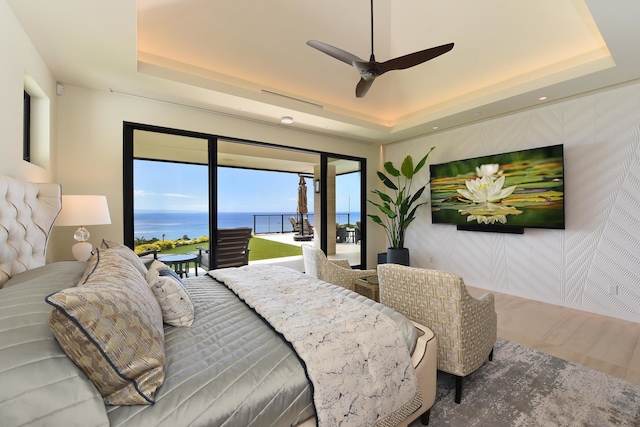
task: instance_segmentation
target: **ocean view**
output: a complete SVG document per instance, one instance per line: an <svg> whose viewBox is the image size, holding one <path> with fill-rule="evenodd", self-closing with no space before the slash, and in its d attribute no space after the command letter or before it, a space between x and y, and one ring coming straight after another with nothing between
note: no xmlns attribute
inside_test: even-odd
<svg viewBox="0 0 640 427"><path fill-rule="evenodd" d="M202 236L209 236L208 223L209 217L208 212L165 211L134 211L134 238L141 238L150 239L154 237L161 239L171 240L181 238L185 235L192 239ZM218 217L218 226L223 228L248 226L257 234L270 233L292 232L292 227L288 218L292 215L295 219L296 213L283 213L219 212ZM353 212L349 213L337 213L337 222L354 224L360 217L360 212ZM313 214L309 214L309 220L313 223Z"/></svg>

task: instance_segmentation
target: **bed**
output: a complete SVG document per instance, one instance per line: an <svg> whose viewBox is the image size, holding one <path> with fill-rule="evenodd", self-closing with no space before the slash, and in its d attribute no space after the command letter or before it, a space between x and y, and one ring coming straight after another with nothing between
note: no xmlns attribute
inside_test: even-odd
<svg viewBox="0 0 640 427"><path fill-rule="evenodd" d="M253 266L218 270L210 275L183 280L181 284L187 296L179 301L190 308L190 315L178 314L173 317L162 301L158 277L173 283L174 279L159 266L142 273L125 248L105 240L88 262L68 261L45 264L48 237L60 207L60 187L53 184L34 184L0 176L0 331L0 415L3 426L35 425L62 426L293 426L336 425L338 415L342 425L369 425L405 425L419 418L426 422L435 397L436 355L435 337L428 328L412 322L396 312L355 293L314 279L293 270ZM349 336L345 349L330 348L331 352L346 352L335 360L353 360L353 367L375 365L390 372L402 365L405 352L411 369L403 375L410 380L415 375L419 404L412 394L413 406L399 400L395 412L371 415L367 409L374 389L365 385L369 375L335 374L335 366L325 371L313 359L327 358L320 348L331 334ZM142 362L126 363L122 369L110 351L139 358L136 342L102 345L101 336L87 334L88 327L81 315L74 316L72 302L89 296L100 302L101 315L126 330L146 334L142 341L156 344L143 352ZM368 319L394 331L394 346L384 350L376 343L384 339L365 330ZM140 305L147 311L140 326L129 318L128 304L150 291L155 298ZM106 375L103 369L111 369L125 387L108 391L96 375ZM83 338L100 350L96 356L89 357L76 347ZM362 319L348 320L333 305L364 314ZM343 402L334 396L351 396L349 408L358 408L335 415ZM97 358L108 364L88 373L84 369ZM289 302L303 297L295 292L315 295L302 306ZM326 328L316 342L308 343L314 328ZM336 392L323 386L338 381L344 390ZM111 306L107 303L122 293L124 304ZM141 369L144 375L135 377L123 369ZM369 338L361 344L353 335L354 331ZM358 361L363 345L370 360ZM394 357L371 356L392 349ZM307 312L314 312L317 320L306 321ZM121 339L120 333L108 335L112 339Z"/></svg>

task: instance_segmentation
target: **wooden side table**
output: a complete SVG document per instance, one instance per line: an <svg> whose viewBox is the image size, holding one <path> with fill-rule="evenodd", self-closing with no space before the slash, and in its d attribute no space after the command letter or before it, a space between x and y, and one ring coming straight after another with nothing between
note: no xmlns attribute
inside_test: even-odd
<svg viewBox="0 0 640 427"><path fill-rule="evenodd" d="M379 302L379 289L378 276L371 276L362 278L356 280L354 288L356 292L377 302Z"/></svg>

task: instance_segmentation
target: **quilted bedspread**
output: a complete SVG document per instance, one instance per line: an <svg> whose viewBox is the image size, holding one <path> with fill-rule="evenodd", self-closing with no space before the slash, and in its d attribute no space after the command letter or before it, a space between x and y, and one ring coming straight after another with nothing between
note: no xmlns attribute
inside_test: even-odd
<svg viewBox="0 0 640 427"><path fill-rule="evenodd" d="M417 410L422 404L418 383L409 352L397 326L389 317L352 299L328 289L325 282L286 268L267 265L255 265L246 267L215 270L208 273L231 289L289 341L305 364L308 375L314 386L314 400L318 426L393 426Z"/></svg>
<svg viewBox="0 0 640 427"><path fill-rule="evenodd" d="M51 307L44 301L45 295L76 284L85 269L85 262L55 263L19 274L8 282L0 291L0 409L2 427L33 425L52 426L159 426L174 427L191 426L264 427L294 426L315 415L311 387L302 362L290 345L269 325L229 289L209 276L185 279L185 284L194 303L196 318L190 327L165 326L166 374L165 381L155 394L155 405L119 406L105 406L96 388L63 352L50 331L48 318ZM404 347L408 349L414 345L416 337L411 323L397 312L344 289L325 284L326 288L385 314L403 331Z"/></svg>

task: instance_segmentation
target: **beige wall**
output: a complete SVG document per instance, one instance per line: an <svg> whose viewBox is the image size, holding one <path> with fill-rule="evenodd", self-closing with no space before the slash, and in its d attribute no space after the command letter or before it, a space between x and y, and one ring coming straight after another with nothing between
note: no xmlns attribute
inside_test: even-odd
<svg viewBox="0 0 640 427"><path fill-rule="evenodd" d="M55 182L56 165L49 160L55 156L56 145L55 130L57 97L56 92L56 81L8 6L5 1L0 1L0 146L0 173L9 176L34 182ZM50 114L41 120L50 123L51 130L47 135L45 131L42 144L32 147L32 151L36 152L41 166L23 161L23 149L22 145L23 135L22 127L23 121L23 93L25 86L25 74L31 77L42 91L43 103L48 101Z"/></svg>
<svg viewBox="0 0 640 427"><path fill-rule="evenodd" d="M525 229L525 235L518 235L457 231L455 225L432 225L429 208L423 209L408 230L406 244L410 248L412 265L446 270L461 275L467 284L492 290L634 321L640 321L640 83L488 121L387 147L386 156L395 162L409 154L420 158L432 145L437 147L430 157L430 164L564 143L565 176L566 230ZM428 179L428 169L421 171L421 178ZM617 287L617 296L609 292L611 285Z"/></svg>
<svg viewBox="0 0 640 427"><path fill-rule="evenodd" d="M292 146L368 158L368 180L375 185L375 172L379 159L379 147L298 131L285 126L264 124L160 102L107 92L101 92L67 85L64 96L58 98L58 140L61 141L56 160L58 167L57 181L63 185L63 194L106 194L108 201L113 225L94 226L89 229L92 234L91 243L98 244L103 237L121 241L123 237L122 192L122 128L125 121L246 139L288 146ZM69 259L73 230L67 227L54 230L52 242L56 260ZM373 229L368 244L369 259L367 265L374 266L379 248L384 247L379 230Z"/></svg>

